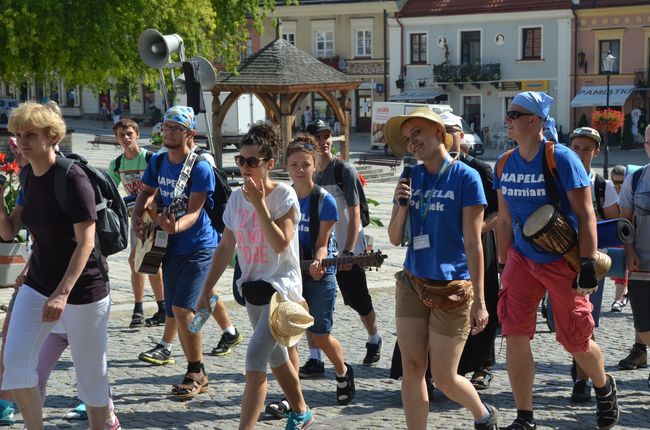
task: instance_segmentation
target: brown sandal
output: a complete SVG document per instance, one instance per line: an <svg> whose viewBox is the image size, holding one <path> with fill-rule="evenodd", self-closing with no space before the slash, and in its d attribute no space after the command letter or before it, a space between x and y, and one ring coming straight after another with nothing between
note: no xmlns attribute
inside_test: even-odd
<svg viewBox="0 0 650 430"><path fill-rule="evenodd" d="M208 378L206 374L187 372L182 384L178 385L174 385L172 391L176 398L183 399L188 399L200 394L208 391Z"/></svg>

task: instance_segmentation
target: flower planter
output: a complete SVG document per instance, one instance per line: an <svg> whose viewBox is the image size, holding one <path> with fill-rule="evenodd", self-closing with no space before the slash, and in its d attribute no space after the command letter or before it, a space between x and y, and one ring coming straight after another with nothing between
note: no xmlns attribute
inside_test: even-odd
<svg viewBox="0 0 650 430"><path fill-rule="evenodd" d="M0 287L6 287L13 286L16 279L23 269L27 261L29 253L28 243L0 243Z"/></svg>

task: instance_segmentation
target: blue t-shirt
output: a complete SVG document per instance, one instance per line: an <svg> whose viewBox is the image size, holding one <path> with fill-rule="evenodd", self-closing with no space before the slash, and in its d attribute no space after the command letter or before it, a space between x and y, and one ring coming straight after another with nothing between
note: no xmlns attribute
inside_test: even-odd
<svg viewBox="0 0 650 430"><path fill-rule="evenodd" d="M298 227L300 248L312 249L312 236L310 230L310 216L311 194L306 197L299 200L301 216ZM338 214L336 202L332 194L328 193L323 188L324 195L319 215L319 221L338 221ZM332 233L328 242L328 252L327 257L332 258L334 250L334 243ZM335 265L326 269L326 274L333 274L335 271Z"/></svg>
<svg viewBox="0 0 650 430"><path fill-rule="evenodd" d="M422 234L428 235L430 247L425 249L415 250L412 244L408 246L404 268L416 276L434 280L462 280L470 278L464 246L462 223L462 207L487 204L480 177L477 171L463 163L456 161L440 176L428 173L422 164L414 166L412 176L412 195L409 213L413 238ZM423 226L420 210L420 202L423 188L425 200L429 198L435 184L435 189L429 202L429 210Z"/></svg>
<svg viewBox="0 0 650 430"><path fill-rule="evenodd" d="M534 261L542 264L552 262L562 257L553 254L541 252L523 237L523 229L526 221L535 210L546 204L553 204L547 195L542 165L545 146L543 142L538 153L531 161L526 161L520 156L518 148L514 150L504 165L500 179L494 170L494 190L501 190L512 216L512 226L514 233L514 246L517 251ZM567 191L590 186L590 180L579 158L572 150L561 144L556 144L554 153L559 177L558 189L563 214L567 217L574 228L578 226L577 218L571 209L566 193Z"/></svg>
<svg viewBox="0 0 650 430"><path fill-rule="evenodd" d="M170 235L166 254L175 255L186 255L203 248L216 248L218 241L218 235L212 224L206 211L203 207L196 222L188 229L177 234ZM184 163L171 164L165 152L153 156L146 169L142 178L142 182L149 186L160 189L163 204L166 208L171 204L173 192ZM183 196L186 203L191 192L207 192L206 202L211 208L214 204L213 195L215 188L215 177L211 166L207 160L197 159L191 173L191 189L184 189ZM163 157L160 170L156 173L157 157Z"/></svg>

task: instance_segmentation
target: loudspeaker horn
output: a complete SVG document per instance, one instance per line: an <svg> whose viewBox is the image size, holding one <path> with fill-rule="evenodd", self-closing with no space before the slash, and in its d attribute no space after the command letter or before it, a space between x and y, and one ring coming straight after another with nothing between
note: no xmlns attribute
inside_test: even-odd
<svg viewBox="0 0 650 430"><path fill-rule="evenodd" d="M184 50L183 39L177 34L165 35L154 29L147 29L139 35L138 46L138 52L144 63L153 68L162 68L168 63L172 54L176 52L180 52L181 61L184 61Z"/></svg>
<svg viewBox="0 0 650 430"><path fill-rule="evenodd" d="M198 67L198 76L195 77L199 82L203 91L211 91L216 83L216 73L214 68L210 61L203 57L199 56L194 57L190 58L189 62L196 64L195 71Z"/></svg>

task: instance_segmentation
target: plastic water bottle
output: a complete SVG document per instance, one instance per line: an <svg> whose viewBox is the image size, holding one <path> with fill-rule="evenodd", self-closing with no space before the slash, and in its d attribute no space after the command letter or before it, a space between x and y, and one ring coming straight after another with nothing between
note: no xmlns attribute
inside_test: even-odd
<svg viewBox="0 0 650 430"><path fill-rule="evenodd" d="M199 333L203 326L209 318L210 314L207 308L202 308L197 311L195 316L189 324L188 327L189 331L193 334ZM210 307L214 308L219 297L216 294L211 297L210 302Z"/></svg>

